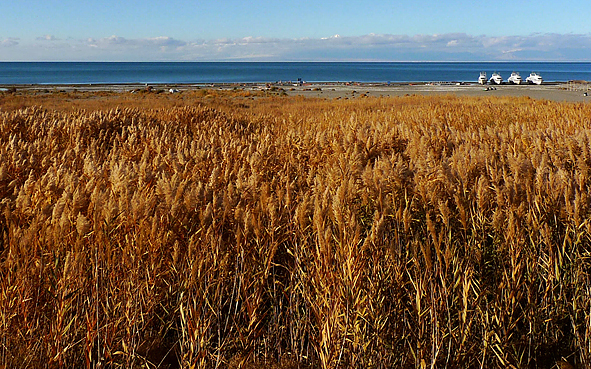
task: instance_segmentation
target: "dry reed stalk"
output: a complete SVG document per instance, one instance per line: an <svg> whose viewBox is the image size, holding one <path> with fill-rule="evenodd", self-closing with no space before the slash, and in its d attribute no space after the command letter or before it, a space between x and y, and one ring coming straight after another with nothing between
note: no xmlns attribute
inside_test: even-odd
<svg viewBox="0 0 591 369"><path fill-rule="evenodd" d="M43 99L53 110L35 107L0 112L0 366L96 367L99 363L112 367L242 367L261 362L272 368L286 361L311 367L550 367L565 358L579 367L590 367L591 335L589 284L591 237L589 186L591 110L588 106L522 99L434 97L377 98L341 101L270 98L251 100L249 95L198 92L176 101L154 95L142 101L114 95L104 95L105 108L99 108L84 95L77 96L76 104L88 111L70 109L58 100Z"/></svg>

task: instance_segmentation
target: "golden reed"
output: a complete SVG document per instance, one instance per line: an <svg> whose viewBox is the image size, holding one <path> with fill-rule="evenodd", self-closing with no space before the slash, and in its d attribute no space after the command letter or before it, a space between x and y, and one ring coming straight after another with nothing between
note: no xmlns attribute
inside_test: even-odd
<svg viewBox="0 0 591 369"><path fill-rule="evenodd" d="M431 97L376 98L332 101L209 91L176 95L52 94L48 97L3 96L0 125L0 367L157 367L208 368L212 367L427 368L549 367L566 364L582 368L591 366L591 223L590 219L591 105L558 103L528 99Z"/></svg>

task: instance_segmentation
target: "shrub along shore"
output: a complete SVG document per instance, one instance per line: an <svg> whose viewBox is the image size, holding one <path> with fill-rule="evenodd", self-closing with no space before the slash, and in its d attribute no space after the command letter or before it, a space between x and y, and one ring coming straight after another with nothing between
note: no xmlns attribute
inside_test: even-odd
<svg viewBox="0 0 591 369"><path fill-rule="evenodd" d="M167 367L304 367L323 368L532 367L549 368L562 360L582 368L591 366L591 197L591 105L522 98L427 96L329 100L201 90L177 95L94 93L56 93L49 97L1 96L0 127L0 366L7 367Z"/></svg>

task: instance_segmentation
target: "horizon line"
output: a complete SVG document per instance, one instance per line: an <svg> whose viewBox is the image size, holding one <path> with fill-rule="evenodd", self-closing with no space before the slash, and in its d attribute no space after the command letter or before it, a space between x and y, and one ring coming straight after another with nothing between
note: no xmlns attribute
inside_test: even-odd
<svg viewBox="0 0 591 369"><path fill-rule="evenodd" d="M0 63L591 63L591 59L587 60L543 60L534 59L530 60L484 60L480 61L476 60L151 60L140 60L136 61L132 60L0 60Z"/></svg>

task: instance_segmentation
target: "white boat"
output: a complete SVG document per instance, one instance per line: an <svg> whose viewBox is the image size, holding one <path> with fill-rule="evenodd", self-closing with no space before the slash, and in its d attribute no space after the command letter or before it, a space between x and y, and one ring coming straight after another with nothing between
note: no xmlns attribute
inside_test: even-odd
<svg viewBox="0 0 591 369"><path fill-rule="evenodd" d="M522 83L522 79L519 73L517 72L512 72L511 76L508 78L508 82L514 84L520 84Z"/></svg>
<svg viewBox="0 0 591 369"><path fill-rule="evenodd" d="M501 84L503 80L499 73L495 72L494 72L489 80L491 84Z"/></svg>
<svg viewBox="0 0 591 369"><path fill-rule="evenodd" d="M541 85L543 81L542 77L537 73L533 72L526 78L526 82L532 84Z"/></svg>
<svg viewBox="0 0 591 369"><path fill-rule="evenodd" d="M487 77L486 72L480 72L480 75L478 79L478 83L482 85L486 84L487 82Z"/></svg>

